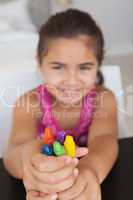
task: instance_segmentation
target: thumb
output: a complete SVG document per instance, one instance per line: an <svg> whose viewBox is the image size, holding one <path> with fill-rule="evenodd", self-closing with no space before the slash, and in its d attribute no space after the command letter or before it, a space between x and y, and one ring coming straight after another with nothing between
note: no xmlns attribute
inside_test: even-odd
<svg viewBox="0 0 133 200"><path fill-rule="evenodd" d="M29 190L27 193L28 196L33 197L39 197L40 196L40 192L38 191L33 190Z"/></svg>
<svg viewBox="0 0 133 200"><path fill-rule="evenodd" d="M80 147L76 146L76 157L81 157L86 155L86 153L87 155L89 151L88 148L84 147Z"/></svg>

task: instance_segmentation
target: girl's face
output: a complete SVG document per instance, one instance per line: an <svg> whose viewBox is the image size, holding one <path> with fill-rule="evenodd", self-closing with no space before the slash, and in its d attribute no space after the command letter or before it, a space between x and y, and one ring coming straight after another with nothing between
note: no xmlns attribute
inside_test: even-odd
<svg viewBox="0 0 133 200"><path fill-rule="evenodd" d="M98 63L92 47L91 46L91 42L89 47L88 48L86 38L79 36L81 37L79 37L75 39L69 39L63 38L59 39L55 39L50 42L47 54L44 57L41 64L40 69L44 78L44 81L49 91L56 99L60 101L64 104L68 104L77 103L86 95L88 91L94 87L96 80L98 67Z"/></svg>

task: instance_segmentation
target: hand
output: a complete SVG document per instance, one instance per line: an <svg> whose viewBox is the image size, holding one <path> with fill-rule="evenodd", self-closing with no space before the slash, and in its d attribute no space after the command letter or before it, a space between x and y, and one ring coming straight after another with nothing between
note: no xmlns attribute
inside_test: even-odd
<svg viewBox="0 0 133 200"><path fill-rule="evenodd" d="M57 172L57 176L55 175L55 180L56 178L58 182L59 180L59 179L66 178L68 174L70 177L70 171L72 176L72 172L71 172L77 164L78 162L77 158L76 161L71 163L74 159L72 159L69 157L68 156L60 157L57 158L53 156L49 157L42 154L40 152L42 144L41 145L41 140L37 140L39 141L33 141L29 143L26 144L22 153L22 161L23 177L23 181L26 191L31 190L36 190L41 191L40 188L42 188L42 184L44 180L46 184L50 182L50 186L52 185L50 181L52 180L54 182L53 180L54 176L55 173L51 174L51 176L49 172L53 172L62 168L66 167L68 169L64 169L63 177L62 175L60 178L60 176ZM51 191L47 190L47 187L45 188L43 183L43 186L45 190L41 190L44 192L51 193ZM69 184L71 179L71 182L74 178L74 176L73 175L73 179L71 175L69 182ZM71 164L72 165L68 166L70 162ZM59 178L57 177L59 175ZM42 167L43 165L43 169ZM46 170L46 174L45 172Z"/></svg>
<svg viewBox="0 0 133 200"><path fill-rule="evenodd" d="M39 171L36 167L40 167L40 164L42 167L43 162L45 165L45 161L47 163L46 168L47 168L51 171L53 167L53 172L54 171L57 169L54 169L59 167L56 166L63 167L63 165L68 164L66 165L70 164L65 163L65 160L60 157L60 158L58 156L58 160L56 157L50 157L42 155L40 152L42 145L43 144L41 140L37 139L39 140L35 140L28 143L24 146L24 149L22 153L22 158L23 176L23 180L26 191L31 190L37 190L37 182L34 175ZM88 153L87 148L78 148L77 146L77 157L82 156ZM48 163L46 159L51 160L51 158L53 158L55 162ZM36 157L38 159L32 159ZM50 170L51 165L52 167ZM60 159L62 159L62 161L61 161ZM69 168L70 170L70 165ZM35 160L35 164L34 162ZM33 171L34 173L32 173ZM72 159L71 160L72 162ZM60 160L60 163L59 161Z"/></svg>
<svg viewBox="0 0 133 200"><path fill-rule="evenodd" d="M39 192L35 191L29 191L26 196L26 200L56 200L57 198L57 194L44 194L42 198L39 194Z"/></svg>
<svg viewBox="0 0 133 200"><path fill-rule="evenodd" d="M49 193L54 192L52 191L51 190L57 191L57 190L61 191L68 188L69 187L73 184L75 176L72 176L72 172L76 175L77 173L77 169L74 169L78 163L77 162L77 158L76 160L71 158L67 156L57 157L50 156L46 156L42 154L40 154L40 147L34 144L30 144L25 147L25 151L23 153L23 167L24 171L23 176L23 180L26 191L32 190L39 191L45 194L46 192ZM87 154L89 149L85 148L76 147L76 155L77 157L81 157ZM66 181L66 186L62 185L62 187L60 187L61 183L57 185L56 184L54 188L51 187L51 183L57 182L57 183L61 181L61 179L66 179L67 176L69 176L69 180ZM43 182L47 182L47 185L49 182L50 188L51 189L45 188ZM56 174L55 170L59 170L57 174ZM65 162L65 159L69 159L67 160ZM46 174L45 171L45 167L46 169ZM62 170L58 169L62 168ZM41 190L43 187L42 192ZM43 170L42 168L43 165ZM71 178L70 176L71 173ZM56 189L59 188L61 189Z"/></svg>
<svg viewBox="0 0 133 200"><path fill-rule="evenodd" d="M32 156L33 158L36 154L40 153L40 149L43 144L41 140L39 138L38 140L30 141L29 143L25 144L22 152L22 170L23 174L22 175L23 181L26 191L31 187L34 189L36 189L32 186L34 186L35 182L33 175L31 173L32 161L31 163Z"/></svg>
<svg viewBox="0 0 133 200"><path fill-rule="evenodd" d="M58 157L50 156L51 157L38 153L32 160L32 165L33 165L30 169L31 173L34 178L35 182L35 185L36 189L31 187L28 188L28 190L36 190L45 193L54 193L63 191L67 189L73 185L78 174L78 170L76 167L78 163L78 159L77 158L73 158L66 156L62 156ZM76 150L76 156L79 157L87 154L88 153L88 149L86 148L81 148L77 147Z"/></svg>
<svg viewBox="0 0 133 200"><path fill-rule="evenodd" d="M98 182L96 175L92 171L91 169L79 169L79 174L76 181L73 185L72 187L65 191L59 193L58 196L59 200L101 200L101 196L100 185Z"/></svg>

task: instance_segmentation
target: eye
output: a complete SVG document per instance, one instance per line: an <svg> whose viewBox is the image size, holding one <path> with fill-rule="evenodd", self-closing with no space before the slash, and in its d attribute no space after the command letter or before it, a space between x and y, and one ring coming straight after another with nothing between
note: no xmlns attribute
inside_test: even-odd
<svg viewBox="0 0 133 200"><path fill-rule="evenodd" d="M65 67L61 65L52 67L54 69L58 69L56 70L62 69Z"/></svg>
<svg viewBox="0 0 133 200"><path fill-rule="evenodd" d="M87 66L80 66L80 70L91 70L91 67Z"/></svg>

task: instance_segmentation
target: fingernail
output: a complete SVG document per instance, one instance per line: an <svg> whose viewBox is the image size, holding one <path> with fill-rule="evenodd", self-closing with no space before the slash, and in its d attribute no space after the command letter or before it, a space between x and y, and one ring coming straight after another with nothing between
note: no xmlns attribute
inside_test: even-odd
<svg viewBox="0 0 133 200"><path fill-rule="evenodd" d="M80 161L76 158L74 158L73 161L76 166L79 162Z"/></svg>
<svg viewBox="0 0 133 200"><path fill-rule="evenodd" d="M38 197L39 196L39 192L35 191L34 192L35 197Z"/></svg>
<svg viewBox="0 0 133 200"><path fill-rule="evenodd" d="M70 164L72 160L72 158L68 156L61 156L61 158L66 164Z"/></svg>
<svg viewBox="0 0 133 200"><path fill-rule="evenodd" d="M42 192L40 192L40 196L43 197L45 197L45 194Z"/></svg>
<svg viewBox="0 0 133 200"><path fill-rule="evenodd" d="M57 198L57 194L54 194L51 198L51 200L56 200Z"/></svg>
<svg viewBox="0 0 133 200"><path fill-rule="evenodd" d="M86 148L82 149L85 151L83 152L87 152L90 151Z"/></svg>
<svg viewBox="0 0 133 200"><path fill-rule="evenodd" d="M84 151L87 152L89 151L89 149L85 147L81 149Z"/></svg>
<svg viewBox="0 0 133 200"><path fill-rule="evenodd" d="M77 177L79 173L79 171L76 167L74 170L74 176Z"/></svg>
<svg viewBox="0 0 133 200"><path fill-rule="evenodd" d="M66 164L70 164L72 160L72 159L73 158L69 157L67 158L66 159Z"/></svg>

